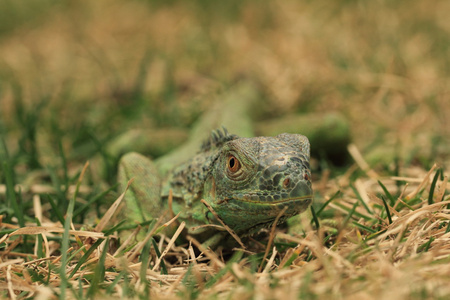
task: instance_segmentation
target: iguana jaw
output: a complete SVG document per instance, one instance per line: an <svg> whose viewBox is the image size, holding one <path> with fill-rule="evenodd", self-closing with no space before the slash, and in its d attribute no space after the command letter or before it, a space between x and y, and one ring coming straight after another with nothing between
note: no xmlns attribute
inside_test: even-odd
<svg viewBox="0 0 450 300"><path fill-rule="evenodd" d="M251 235L261 228L270 226L286 206L287 208L281 217L278 223L282 223L289 217L299 214L307 209L310 205L312 201L312 196L304 196L293 199L287 199L273 203L263 202L243 201L236 199L230 199L225 203L221 205L216 205L214 209L221 219L239 235Z"/></svg>
<svg viewBox="0 0 450 300"><path fill-rule="evenodd" d="M259 229L265 227L270 226L286 206L287 208L280 219L279 223L283 222L290 217L298 214L306 210L312 202L313 196L311 195L306 195L300 197L280 200L276 202L272 202L254 201L246 199L239 199L233 198L222 200L220 204L209 199L206 200L211 204L215 211L222 220L237 233L241 235L245 235L252 234Z"/></svg>
<svg viewBox="0 0 450 300"><path fill-rule="evenodd" d="M259 228L270 226L286 206L287 208L282 215L282 220L300 213L306 210L312 202L313 197L310 181L298 182L299 188L295 190L295 194L291 195L287 194L282 196L276 192L271 193L267 191L230 190L227 192L218 191L214 178L210 177L206 182L205 187L204 199L208 202L220 218L231 228L238 234L243 235L253 234ZM250 229L253 233L248 233Z"/></svg>
<svg viewBox="0 0 450 300"><path fill-rule="evenodd" d="M227 204L221 204L227 206L226 209L231 210L236 213L241 213L246 214L249 216L255 216L255 220L261 218L259 219L264 219L268 217L276 217L286 206L287 208L284 214L285 215L293 216L304 211L311 204L313 197L312 195L308 195L296 198L285 199L275 202L251 201L239 199L228 199ZM215 209L226 210L224 209L220 209L218 204Z"/></svg>

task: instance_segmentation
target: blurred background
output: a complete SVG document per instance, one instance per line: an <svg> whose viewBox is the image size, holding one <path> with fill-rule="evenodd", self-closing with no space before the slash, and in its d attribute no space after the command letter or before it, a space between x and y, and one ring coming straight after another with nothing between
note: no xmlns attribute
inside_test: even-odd
<svg viewBox="0 0 450 300"><path fill-rule="evenodd" d="M224 292L280 298L297 293L303 298L326 294L328 298L381 298L388 293L390 298L441 298L448 293L448 224L445 210L428 204L448 198L448 176L450 160L450 0L188 0L0 0L0 245L2 265L0 284L12 291L12 282L23 292L17 297L28 297L27 290L38 287L43 296L57 294L60 274L62 287L72 285L75 297L91 297L103 289L134 297L148 292L160 299L166 292L183 297L198 298L200 294L225 296ZM208 255L187 267L194 257L192 248L179 250L164 248L166 238L152 239L153 247L168 255L162 260L158 251L149 258L150 241L146 239L138 264L134 262L141 247L132 248L133 239L121 240L132 253L128 257L133 279L127 280L128 268L123 268L122 251L114 264L94 239L77 239L64 257L69 234L48 235L52 251L44 250L44 236L17 235L5 241L8 233L31 224L59 227L71 220L77 230L98 223L112 203L124 189L117 185L117 166L120 155L127 151L138 151L155 159L162 157L172 162L173 156L162 156L186 142L192 129L210 108L224 102L224 96L239 90L245 82L258 102L247 112L242 110L244 102L222 108L237 119L233 124L253 124L255 135L275 135L285 131L302 133L310 137L312 148L312 178L314 193L314 226L321 229L315 238L309 227L295 226L295 217L289 227L296 237L306 237L305 242L281 238L268 263L264 263L269 252L233 256L224 269L213 259L206 269L199 269ZM108 237L138 226L148 233L155 223L127 224L126 209L120 211L103 230ZM158 256L153 270L161 264L161 275L168 274L164 262L172 269L168 277L155 277L156 272L145 273L145 267ZM91 162L78 191L76 184L86 160ZM120 244L112 237L109 250L114 252ZM45 255L59 255L63 258L45 259ZM111 285L102 279L106 269ZM336 255L321 250L322 243ZM264 271L256 273L260 259ZM430 189L420 182L429 183L435 170ZM148 282L135 274L147 274ZM51 287L41 290L40 282ZM23 264L21 258L35 262ZM208 293L215 286L217 294ZM387 198L393 208L388 211Z"/></svg>
<svg viewBox="0 0 450 300"><path fill-rule="evenodd" d="M435 162L445 163L449 154L450 118L450 32L450 1L390 0L365 1L361 0L307 1L282 0L266 1L243 0L215 1L196 0L188 1L99 0L95 1L1 0L0 6L0 131L11 159L20 174L55 163L55 158L65 153L61 159L77 166L104 150L104 146L122 134L134 129L169 130L172 138L165 148L149 154L156 158L185 140L190 127L217 98L239 81L248 80L257 85L260 104L250 117L258 124L290 116L338 112L348 123L352 142L356 144L371 165L389 171L397 165L429 167Z"/></svg>

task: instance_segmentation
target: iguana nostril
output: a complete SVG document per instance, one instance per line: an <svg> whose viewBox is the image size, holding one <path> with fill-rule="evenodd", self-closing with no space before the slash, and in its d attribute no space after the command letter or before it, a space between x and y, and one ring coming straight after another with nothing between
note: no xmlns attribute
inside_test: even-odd
<svg viewBox="0 0 450 300"><path fill-rule="evenodd" d="M288 176L283 182L283 187L286 188L290 185L290 179Z"/></svg>

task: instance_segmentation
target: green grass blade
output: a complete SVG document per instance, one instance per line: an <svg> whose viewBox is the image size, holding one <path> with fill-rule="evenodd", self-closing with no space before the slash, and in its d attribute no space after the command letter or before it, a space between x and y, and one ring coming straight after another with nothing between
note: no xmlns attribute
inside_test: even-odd
<svg viewBox="0 0 450 300"><path fill-rule="evenodd" d="M102 173L106 181L111 182L112 182L113 179L116 173L116 171L114 167L112 162L113 158L111 156L107 151L104 146L105 143L99 140L99 139L93 130L89 130L88 133L90 137L92 142L96 145L97 150L101 157L103 161L103 168Z"/></svg>
<svg viewBox="0 0 450 300"><path fill-rule="evenodd" d="M37 253L38 258L42 258L45 257L43 250L43 238L41 234L37 234L39 235L36 235L37 245L36 253ZM35 218L36 224L37 226L41 226L39 219Z"/></svg>
<svg viewBox="0 0 450 300"><path fill-rule="evenodd" d="M295 250L292 254L282 267L285 268L287 268L292 265L292 264L295 260L296 259L300 256L300 253L297 253Z"/></svg>
<svg viewBox="0 0 450 300"><path fill-rule="evenodd" d="M388 198L390 202L390 205L393 206L394 206L395 202L395 199L394 198L387 189L383 183L379 180L378 179L378 184L380 185L383 190L385 194Z"/></svg>
<svg viewBox="0 0 450 300"><path fill-rule="evenodd" d="M368 237L367 235L366 241L377 237L382 234L386 232L387 230L385 229L380 231L379 231L375 233L371 234Z"/></svg>
<svg viewBox="0 0 450 300"><path fill-rule="evenodd" d="M369 214L373 214L373 213L362 198L361 196L355 187L351 184L350 185L351 188L355 194L357 198L361 203Z"/></svg>
<svg viewBox="0 0 450 300"><path fill-rule="evenodd" d="M48 194L46 194L46 198L50 204L52 208L52 209L51 213L53 214L54 213L56 217L62 225L63 225L65 221L63 215L60 211L60 209L54 200L52 195Z"/></svg>
<svg viewBox="0 0 450 300"><path fill-rule="evenodd" d="M73 294L77 296L75 297L78 299L83 299L83 279L81 275L78 279L78 293L74 292Z"/></svg>
<svg viewBox="0 0 450 300"><path fill-rule="evenodd" d="M316 229L319 229L320 225L320 224L314 209L313 206L310 206L312 216L312 220L315 224L316 225Z"/></svg>
<svg viewBox="0 0 450 300"><path fill-rule="evenodd" d="M116 184L110 187L110 188L103 192L95 196L82 206L80 207L75 211L73 216L74 218L78 216L90 208L95 203L105 197L108 193L117 188L118 184L117 182Z"/></svg>
<svg viewBox="0 0 450 300"><path fill-rule="evenodd" d="M377 231L371 228L361 224L355 221L353 222L352 223L352 224L361 229L371 233L376 233Z"/></svg>
<svg viewBox="0 0 450 300"><path fill-rule="evenodd" d="M435 239L434 237L430 237L428 241L424 244L419 247L418 246L417 253L424 252L428 252L429 248L431 244L434 240Z"/></svg>
<svg viewBox="0 0 450 300"><path fill-rule="evenodd" d="M433 198L436 184L440 174L441 169L439 167L436 172L430 187L429 195L428 199L428 203L429 205L433 204Z"/></svg>
<svg viewBox="0 0 450 300"><path fill-rule="evenodd" d="M109 284L106 290L106 294L112 294L114 291L115 286L124 278L126 278L127 274L128 274L126 270L127 269L124 269L118 274L111 284Z"/></svg>
<svg viewBox="0 0 450 300"><path fill-rule="evenodd" d="M326 207L330 203L336 198L340 195L341 191L339 189L329 200L325 202L323 206L316 212L317 217L320 217L320 215L322 212Z"/></svg>
<svg viewBox="0 0 450 300"><path fill-rule="evenodd" d="M355 213L356 207L357 207L359 202L355 202L355 203L350 211L344 220L343 224L343 228L345 228L347 225L350 219L353 215Z"/></svg>
<svg viewBox="0 0 450 300"><path fill-rule="evenodd" d="M79 260L77 264L72 271L69 276L68 279L71 279L76 273L79 269L87 260L90 256L100 245L103 241L105 239L99 239L91 246Z"/></svg>
<svg viewBox="0 0 450 300"><path fill-rule="evenodd" d="M143 291L141 295L138 296L143 299L149 299L149 295L150 291L149 290L149 286L147 278L147 272L149 261L150 251L152 244L149 239L145 245L142 250L140 257L141 264L140 273L140 280L144 287Z"/></svg>
<svg viewBox="0 0 450 300"><path fill-rule="evenodd" d="M106 256L109 246L109 238L108 238L104 241L105 243L100 258L95 268L95 271L87 293L87 297L91 299L95 299L96 294L99 289L99 284L103 282L104 281L105 273L105 264Z"/></svg>
<svg viewBox="0 0 450 300"><path fill-rule="evenodd" d="M12 229L5 229L0 231L0 236L1 236L12 233L13 232L17 230L18 229L14 228Z"/></svg>
<svg viewBox="0 0 450 300"><path fill-rule="evenodd" d="M51 166L47 166L47 172L49 173L52 184L55 190L55 192L57 200L57 204L59 208L63 210L63 211L67 209L68 205L68 201L64 190L61 189L62 185L62 184L55 168L55 167Z"/></svg>
<svg viewBox="0 0 450 300"><path fill-rule="evenodd" d="M67 160L62 143L61 136L59 136L58 141L58 145L59 153L61 158L63 171L64 193L65 193L68 191L69 185L69 180L68 171L67 164L68 166Z"/></svg>
<svg viewBox="0 0 450 300"><path fill-rule="evenodd" d="M113 228L103 230L104 235L107 236L112 234L117 231L119 232L122 225L127 223L129 221L125 219L125 220L120 221L120 222L112 227Z"/></svg>
<svg viewBox="0 0 450 300"><path fill-rule="evenodd" d="M64 229L63 238L61 244L61 250L62 254L60 272L61 283L60 288L60 296L59 294L60 299L66 299L66 289L69 285L69 283L66 274L66 269L68 262L67 258L68 253L67 252L69 248L69 232L71 225L75 203L84 174L87 168L88 164L86 164L83 169L78 180L74 194L72 198L70 199L64 223Z"/></svg>
<svg viewBox="0 0 450 300"><path fill-rule="evenodd" d="M38 271L33 268L27 268L27 270L29 273L33 281L34 282L39 283L43 285L47 285L48 283L46 279L43 274L39 273ZM49 273L50 275L50 272Z"/></svg>
<svg viewBox="0 0 450 300"><path fill-rule="evenodd" d="M168 271L165 265L164 260L161 260L160 267L161 265L161 274L166 275L168 275ZM158 248L158 246L153 237L152 240L153 247L155 250L157 257L160 258L161 256L161 254Z"/></svg>
<svg viewBox="0 0 450 300"><path fill-rule="evenodd" d="M85 252L86 247L85 245L81 245L81 247L79 242L78 244L80 248L72 252L70 258L69 256L68 261L71 261L81 252L85 253L86 251Z"/></svg>
<svg viewBox="0 0 450 300"><path fill-rule="evenodd" d="M387 217L390 225L391 223L392 225L392 220L390 210L389 212L389 208L384 196L381 196L381 198L383 202L387 215Z"/></svg>
<svg viewBox="0 0 450 300"><path fill-rule="evenodd" d="M13 176L14 176L9 164L5 161L4 161L2 165L2 169L5 177L6 185L6 193L8 201L7 201L12 208L14 212L14 215L17 217L20 228L25 226L25 222L23 212L21 208L21 203L19 203L19 199L16 194L14 187L15 186Z"/></svg>
<svg viewBox="0 0 450 300"><path fill-rule="evenodd" d="M21 208L20 200L16 193L15 188L15 176L13 167L11 166L11 162L5 140L4 141L3 136L1 140L2 145L2 149L0 151L0 162L1 160L0 168L3 173L5 179L6 187L7 206L10 206L13 210L15 216L17 217L20 227L25 227L25 222L23 212Z"/></svg>
<svg viewBox="0 0 450 300"><path fill-rule="evenodd" d="M369 221L373 219L369 217L356 211L353 211L353 214L358 217L361 218L362 218L367 221ZM333 204L348 212L352 211L353 210L345 206L340 203L336 202L337 203Z"/></svg>

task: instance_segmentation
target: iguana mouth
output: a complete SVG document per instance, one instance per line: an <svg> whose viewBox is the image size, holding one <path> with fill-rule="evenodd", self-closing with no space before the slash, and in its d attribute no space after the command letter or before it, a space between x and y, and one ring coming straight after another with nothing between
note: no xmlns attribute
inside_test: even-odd
<svg viewBox="0 0 450 300"><path fill-rule="evenodd" d="M282 200L270 201L265 201L249 199L249 197L244 197L236 198L237 197L230 198L226 198L216 203L220 204L228 202L233 200L235 201L239 201L248 203L265 205L270 206L277 206L281 204L293 202L297 202L298 201L312 199L314 195L310 194L312 195L307 195L299 197L280 199Z"/></svg>
<svg viewBox="0 0 450 300"><path fill-rule="evenodd" d="M257 201L250 199L241 198L235 199L240 201L258 204L269 205L277 205L291 202L295 202L308 199L312 199L313 195L306 195L304 196L291 198L287 198L279 200L273 201Z"/></svg>

